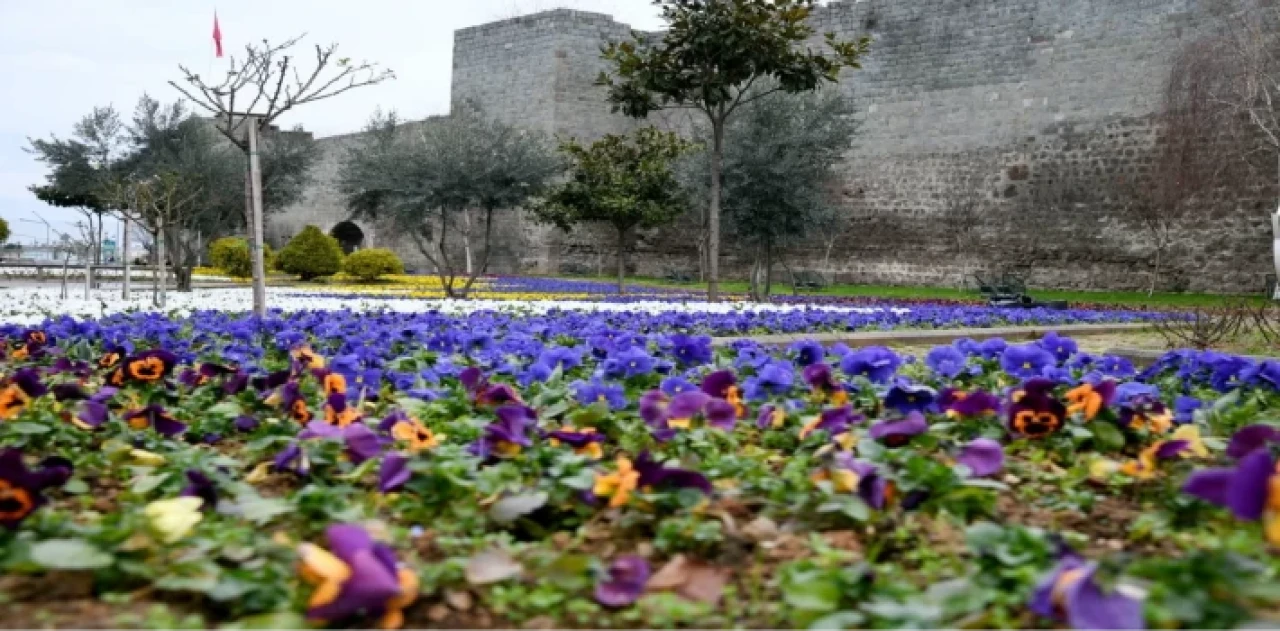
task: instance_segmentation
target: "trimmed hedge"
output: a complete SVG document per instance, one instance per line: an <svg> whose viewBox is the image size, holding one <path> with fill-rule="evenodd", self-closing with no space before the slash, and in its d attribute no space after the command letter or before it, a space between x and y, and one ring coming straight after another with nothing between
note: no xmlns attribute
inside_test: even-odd
<svg viewBox="0 0 1280 631"><path fill-rule="evenodd" d="M230 276L236 278L249 278L253 275L248 241L240 237L225 237L212 242L209 247L209 254L211 265ZM275 254L269 245L264 243L264 260L265 268L270 270L274 264Z"/></svg>
<svg viewBox="0 0 1280 631"><path fill-rule="evenodd" d="M380 248L371 248L354 252L347 256L343 265L343 270L348 274L366 282L373 281L384 275L403 274L404 270L403 263L393 251Z"/></svg>
<svg viewBox="0 0 1280 631"><path fill-rule="evenodd" d="M303 281L335 274L342 268L343 253L337 240L325 234L316 226L308 225L283 248L279 255L279 265L281 270L290 274L297 274Z"/></svg>

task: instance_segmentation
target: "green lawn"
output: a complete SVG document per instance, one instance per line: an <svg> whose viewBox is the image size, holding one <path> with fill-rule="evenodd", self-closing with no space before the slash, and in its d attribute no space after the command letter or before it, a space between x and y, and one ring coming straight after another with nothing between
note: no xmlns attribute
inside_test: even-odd
<svg viewBox="0 0 1280 631"><path fill-rule="evenodd" d="M1158 292L1149 297L1146 292L1110 291L1054 290L1031 288L1027 291L1035 298L1046 300L1065 300L1071 303L1096 303L1122 305L1168 307L1189 307L1217 305L1243 296L1193 293L1170 293ZM979 297L976 290L947 287L897 286L881 285L851 285L837 284L820 291L804 292L815 295L924 299L974 299ZM705 291L706 282L679 283L651 277L628 277L628 284L687 289L693 291ZM721 282L722 291L730 293L746 293L749 285L744 281ZM774 294L791 294L790 285L775 283ZM603 282L616 281L616 277L588 277ZM1249 299L1260 302L1266 299L1260 295L1251 295Z"/></svg>

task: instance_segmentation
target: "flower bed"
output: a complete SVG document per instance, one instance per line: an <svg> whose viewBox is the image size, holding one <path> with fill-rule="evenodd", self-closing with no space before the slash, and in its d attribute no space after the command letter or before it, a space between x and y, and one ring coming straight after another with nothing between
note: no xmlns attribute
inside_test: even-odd
<svg viewBox="0 0 1280 631"><path fill-rule="evenodd" d="M909 359L882 347L857 350L804 343L773 350L748 341L715 351L708 338L680 331L704 326L696 313L656 317L627 311L469 314L305 311L258 320L224 312L200 311L183 318L124 313L96 321L59 318L38 329L2 325L7 363L0 396L0 553L8 625L300 626L306 622L363 626L804 627L1232 627L1277 611L1276 559L1265 551L1280 543L1280 481L1273 458L1280 431L1259 421L1280 402L1280 366L1212 353L1174 352L1140 374L1126 360L1080 354L1072 340L1052 335L1032 345L961 341ZM828 311L782 311L750 317L815 317Z"/></svg>
<svg viewBox="0 0 1280 631"><path fill-rule="evenodd" d="M905 328L941 328L1068 324L1072 323L1147 322L1171 316L1162 313L1102 310L997 309L981 306L919 305L904 309L887 304L871 307L820 305L782 305L735 302L709 303L692 301L638 300L631 302L603 302L584 300L462 300L424 299L401 295L372 295L365 293L322 292L304 289L269 288L269 305L289 311L320 310L386 311L411 314L437 312L460 316L475 313L491 313L488 317L521 317L539 313L565 322L567 326L581 326L573 322L603 322L620 329L649 331L672 327L719 335L769 332L788 333ZM8 300L0 310L0 322L33 325L55 317L97 318L112 314L153 310L151 292L146 288L135 288L134 298L126 303L114 289L93 291L88 301L73 287L67 300L59 299L57 288L12 288L4 292ZM212 309L230 312L250 311L253 297L250 288L223 288L168 293L168 312L184 318L198 311ZM603 313L604 320L586 314Z"/></svg>

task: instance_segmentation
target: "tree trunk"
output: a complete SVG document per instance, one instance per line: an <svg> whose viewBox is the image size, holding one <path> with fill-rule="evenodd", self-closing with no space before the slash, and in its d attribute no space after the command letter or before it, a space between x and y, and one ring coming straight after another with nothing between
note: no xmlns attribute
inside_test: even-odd
<svg viewBox="0 0 1280 631"><path fill-rule="evenodd" d="M167 281L164 225L162 220L156 232L157 261L156 270L158 293L156 304L159 308L165 308L167 303Z"/></svg>
<svg viewBox="0 0 1280 631"><path fill-rule="evenodd" d="M248 128L250 193L249 197L251 221L249 225L251 265L253 277L253 289L254 315L265 318L267 297L266 292L266 276L264 250L263 196L258 137L258 119L251 117L247 120Z"/></svg>
<svg viewBox="0 0 1280 631"><path fill-rule="evenodd" d="M84 296L86 301L90 299L93 281L92 269L94 256L94 249L91 244L85 251L84 262L85 269L84 288Z"/></svg>
<svg viewBox="0 0 1280 631"><path fill-rule="evenodd" d="M174 270L176 281L176 289L180 292L192 292L192 286L193 268L189 265L184 264L182 265L175 265Z"/></svg>
<svg viewBox="0 0 1280 631"><path fill-rule="evenodd" d="M1272 299L1280 299L1280 204L1272 215L1273 239L1273 261L1274 267L1277 277L1277 281L1273 290ZM1276 185L1280 190L1280 145L1277 148L1277 174Z"/></svg>
<svg viewBox="0 0 1280 631"><path fill-rule="evenodd" d="M490 261L490 256L492 251L491 244L494 208L485 207L485 225L483 245L483 257L479 269L469 274L462 290L463 297L469 296L474 283L478 276L487 272Z"/></svg>
<svg viewBox="0 0 1280 631"><path fill-rule="evenodd" d="M441 228L439 234L438 247L440 255L439 274L441 281L442 287L447 298L456 298L454 287L455 276L446 250L447 240L447 230L448 220L447 216L448 208L442 208L440 213L441 223Z"/></svg>
<svg viewBox="0 0 1280 631"><path fill-rule="evenodd" d="M60 298L64 300L68 298L68 283L69 261L72 253L69 250L64 258L64 263L62 273L60 296Z"/></svg>
<svg viewBox="0 0 1280 631"><path fill-rule="evenodd" d="M126 301L130 299L131 287L131 267L129 247L130 243L130 225L127 217L123 219L123 232L121 236L122 243L121 248L121 259L123 266L122 293L122 298Z"/></svg>
<svg viewBox="0 0 1280 631"><path fill-rule="evenodd" d="M724 130L725 124L723 117L712 117L713 141L710 166L710 194L708 210L708 238L707 251L708 285L707 298L709 302L717 302L719 295L719 266L721 198Z"/></svg>
<svg viewBox="0 0 1280 631"><path fill-rule="evenodd" d="M763 297L765 302L770 301L771 291L772 269L772 240L766 241L764 272L764 282Z"/></svg>
<svg viewBox="0 0 1280 631"><path fill-rule="evenodd" d="M617 287L619 296L625 294L626 257L627 241L626 243L627 229L619 226L616 259L617 257Z"/></svg>
<svg viewBox="0 0 1280 631"><path fill-rule="evenodd" d="M472 276L473 270L473 257L471 239L471 230L472 226L470 208L462 208L463 222L463 228L461 232L462 237L465 261L465 270L468 277Z"/></svg>

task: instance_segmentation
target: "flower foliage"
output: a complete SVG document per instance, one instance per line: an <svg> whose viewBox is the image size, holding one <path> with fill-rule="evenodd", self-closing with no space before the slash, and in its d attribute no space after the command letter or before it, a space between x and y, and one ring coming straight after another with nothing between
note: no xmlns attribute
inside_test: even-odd
<svg viewBox="0 0 1280 631"><path fill-rule="evenodd" d="M1117 357L1092 356L1064 336L1031 346L965 340L912 357L889 347L854 349L807 340L781 348L748 341L718 347L696 318L562 311L551 313L476 312L465 318L436 313L299 311L260 318L208 310L182 318L139 312L93 320L53 318L36 327L0 325L4 354L0 391L0 568L17 588L7 594L19 625L48 576L77 576L86 594L133 594L157 606L178 601L205 626L410 626L465 623L459 616L482 611L496 624L524 626L548 619L561 626L730 627L1236 627L1277 607L1280 431L1266 420L1280 401L1280 363L1206 352L1174 351L1140 372Z"/></svg>

